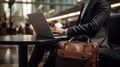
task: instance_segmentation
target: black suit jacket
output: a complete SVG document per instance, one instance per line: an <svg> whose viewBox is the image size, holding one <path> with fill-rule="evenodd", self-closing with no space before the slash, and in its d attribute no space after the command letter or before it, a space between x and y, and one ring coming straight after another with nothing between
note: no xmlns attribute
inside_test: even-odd
<svg viewBox="0 0 120 67"><path fill-rule="evenodd" d="M87 7L83 17L84 18L80 19L81 16L80 15L77 22L75 23L78 23L74 26L70 27L67 29L67 33L68 37L70 37L78 35L86 35L92 38L92 40L97 42L102 45L103 45L103 42L106 41L106 37L107 39L106 35L105 28L110 15L111 5L110 6L110 1L108 0L90 0L90 1Z"/></svg>

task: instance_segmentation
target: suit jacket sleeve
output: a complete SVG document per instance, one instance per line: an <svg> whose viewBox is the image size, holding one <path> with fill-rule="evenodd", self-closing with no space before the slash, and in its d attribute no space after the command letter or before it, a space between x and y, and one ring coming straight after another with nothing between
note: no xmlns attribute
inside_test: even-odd
<svg viewBox="0 0 120 67"><path fill-rule="evenodd" d="M89 35L87 36L94 35L100 28L101 27L102 27L104 23L105 23L108 18L110 13L110 7L111 9L110 4L111 3L105 0L97 0L97 1L91 9L91 10L95 10L94 11L93 15L92 13L93 17L91 17L90 21L85 22L79 21L77 22L81 22L84 24L81 24L74 26L68 28L67 31L67 35L71 37L71 36L80 35ZM89 13L91 13L90 11ZM83 18L85 18L84 16ZM86 18L85 20L87 20Z"/></svg>

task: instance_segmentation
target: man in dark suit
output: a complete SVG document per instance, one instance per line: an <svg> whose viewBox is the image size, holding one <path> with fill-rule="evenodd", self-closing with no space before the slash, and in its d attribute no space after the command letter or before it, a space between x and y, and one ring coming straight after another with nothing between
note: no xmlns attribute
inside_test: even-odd
<svg viewBox="0 0 120 67"><path fill-rule="evenodd" d="M107 44L107 36L106 27L108 19L109 19L111 7L110 5L110 1L108 0L83 0L85 1L84 8L82 9L78 19L75 26L70 27L66 29L59 28L53 29L52 30L57 33L62 35L64 34L68 36L68 38L71 37L75 36L86 35L91 38L92 41L97 42L99 43L100 47L104 47L109 48L111 47ZM39 48L35 47L34 52L33 50L34 55L34 58L32 55L32 58L30 60L31 64L29 65L34 65L35 62L33 63L32 64L32 59L33 57L34 59L34 61L36 61L35 58L36 57L37 59L37 55L35 56L35 51L40 51L40 49L46 49L41 47L42 48ZM55 58L48 58L48 62L45 62L47 63L43 66L46 67L53 67L51 62L54 62L49 59L53 59L52 60ZM55 57L53 56L52 55L52 54L51 53L49 57L52 57L50 56ZM40 60L39 57L38 59ZM33 66L31 66L29 66L31 67ZM34 66L35 67L37 66Z"/></svg>
<svg viewBox="0 0 120 67"><path fill-rule="evenodd" d="M55 32L62 35L62 34L66 34L69 38L70 37L78 35L86 35L90 37L93 41L98 42L101 47L104 47L111 48L107 45L103 43L107 40L107 36L106 33L107 35L106 28L107 24L110 14L110 9L111 9L110 5L110 1L106 0L83 0L86 1L87 4L84 4L84 8L82 10L81 14L79 16L78 21L77 21L75 26L70 27L66 29L58 28L54 29L54 33Z"/></svg>

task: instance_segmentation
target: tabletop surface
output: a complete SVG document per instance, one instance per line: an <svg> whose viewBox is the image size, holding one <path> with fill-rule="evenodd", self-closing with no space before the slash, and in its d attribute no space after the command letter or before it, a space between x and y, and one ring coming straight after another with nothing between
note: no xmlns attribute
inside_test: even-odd
<svg viewBox="0 0 120 67"><path fill-rule="evenodd" d="M4 35L0 36L0 44L14 44L18 43L16 44L21 43L36 43L40 42L54 40L52 39L43 37L39 37L39 39L37 36L33 35Z"/></svg>

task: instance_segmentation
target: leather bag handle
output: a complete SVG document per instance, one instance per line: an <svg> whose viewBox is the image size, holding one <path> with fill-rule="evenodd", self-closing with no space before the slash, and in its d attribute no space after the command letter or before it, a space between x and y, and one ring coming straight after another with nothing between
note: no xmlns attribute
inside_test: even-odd
<svg viewBox="0 0 120 67"><path fill-rule="evenodd" d="M89 43L91 41L89 37L86 35L80 35L82 36L88 39L87 40L86 42ZM67 41L69 42L73 40L74 39L76 38L74 36L72 37Z"/></svg>

